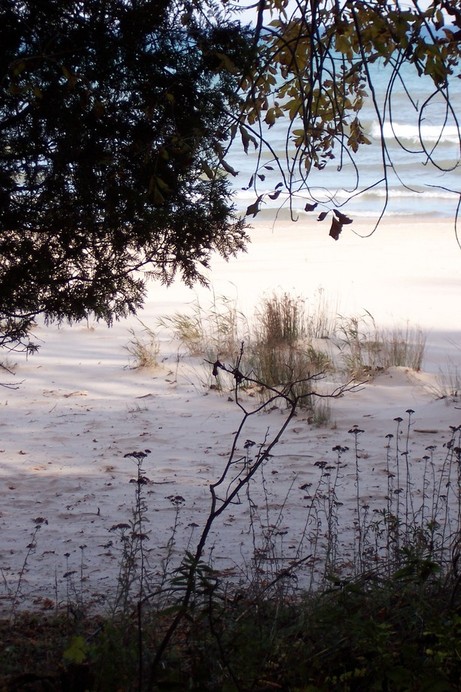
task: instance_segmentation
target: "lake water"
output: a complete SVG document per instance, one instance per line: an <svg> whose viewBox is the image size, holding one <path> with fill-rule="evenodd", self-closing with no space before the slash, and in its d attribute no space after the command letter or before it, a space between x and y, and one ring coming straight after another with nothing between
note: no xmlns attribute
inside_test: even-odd
<svg viewBox="0 0 461 692"><path fill-rule="evenodd" d="M354 217L379 214L385 201L386 192L384 183L378 183L383 177L383 163L381 143L381 131L387 148L386 167L390 200L385 214L453 217L461 194L460 124L456 116L461 113L461 80L453 78L449 86L449 107L442 95L433 95L434 90L428 77L419 77L413 67L405 66L401 73L401 80L394 80L392 98L386 101L385 96L392 74L389 68L376 64L370 67L383 120L381 128L370 97L359 117L372 144L362 146L354 157L359 170L359 182L353 165L346 159L340 163L339 156L320 171L315 170L309 179L309 191L301 186L293 200L293 207L296 213L303 214L306 201L318 201L315 213L335 207ZM262 193L271 193L282 179L269 151L262 149L259 172L265 180L257 179L257 189L246 189L257 165L258 152L253 150L245 154L240 144L234 144L226 159L239 174L232 178L237 209L244 210ZM263 134L279 157L285 158L287 118L282 118L270 129L266 128ZM282 192L275 201L265 197L261 207L261 217L273 213L274 209L288 208L287 195ZM293 146L288 153L289 159L296 152ZM267 170L264 165L272 166L274 170Z"/></svg>

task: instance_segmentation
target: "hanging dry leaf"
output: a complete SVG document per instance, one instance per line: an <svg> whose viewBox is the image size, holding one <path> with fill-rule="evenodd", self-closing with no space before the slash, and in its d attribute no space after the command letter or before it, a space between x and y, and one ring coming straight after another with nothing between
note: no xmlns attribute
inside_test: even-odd
<svg viewBox="0 0 461 692"><path fill-rule="evenodd" d="M336 209L333 210L333 211L342 225L347 225L353 223L353 219L352 219L348 217L344 214Z"/></svg>
<svg viewBox="0 0 461 692"><path fill-rule="evenodd" d="M260 204L262 199L262 195L261 194L253 204L249 205L246 211L246 216L252 215L254 217L259 213L260 209Z"/></svg>
<svg viewBox="0 0 461 692"><path fill-rule="evenodd" d="M342 224L337 218L333 217L332 222L330 229L329 236L333 238L333 239L337 241L342 230Z"/></svg>

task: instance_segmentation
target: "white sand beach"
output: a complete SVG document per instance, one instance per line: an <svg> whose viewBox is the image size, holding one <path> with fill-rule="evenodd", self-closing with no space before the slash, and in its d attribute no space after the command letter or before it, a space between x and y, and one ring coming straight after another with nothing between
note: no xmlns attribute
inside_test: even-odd
<svg viewBox="0 0 461 692"><path fill-rule="evenodd" d="M186 311L197 298L204 309L219 295L233 299L248 318L261 299L277 290L304 297L313 306L321 293L337 313L349 317L370 312L379 328L421 328L427 339L421 372L394 366L355 391L331 401L331 422L316 428L301 410L250 487L254 506L244 496L216 521L203 558L243 581L250 570L256 540L248 529L250 512L260 536L272 526L273 555L279 554L285 565L321 549L309 544L310 496L320 481L326 488L332 476L322 477L322 462L335 468L338 445L350 448L342 457L336 491L342 506L336 535L347 559L356 505L356 467L352 426L360 427L360 502L372 510L385 507L389 480L386 465L386 434L396 432L395 417L402 417L402 441L407 435L408 408L412 410L408 437L415 494L422 477L427 446L437 445L433 461L441 470L451 427L461 425L461 403L455 396L440 398L444 372L461 373L461 254L452 222L440 219L389 217L370 238L360 238L371 229L364 220L345 229L337 243L328 236L328 225L306 217L297 222L255 223L248 252L228 262L216 258L208 274L211 289L189 289L177 281L171 288L152 284L139 321L158 332L160 343L159 366L133 370L127 348L131 328L141 335L144 326L134 317L109 327L103 324L52 325L34 330L41 350L27 359L13 354L8 361L16 375L3 371L0 380L17 388L1 388L0 478L2 497L0 512L0 611L7 615L12 607L50 609L65 605L72 589L88 604L104 608L116 586L122 548L116 525L131 521L135 490L136 463L127 453L150 449L142 467L148 482L142 487L147 502L149 567L160 578L169 554L172 568L188 549L194 548L209 511L210 486L220 475L242 415L229 393L209 389L209 368L201 356L190 357L167 328L157 326L158 317ZM248 439L259 444L278 429L286 412L280 408L251 417L239 444ZM328 379L323 385L333 389L338 383Z"/></svg>

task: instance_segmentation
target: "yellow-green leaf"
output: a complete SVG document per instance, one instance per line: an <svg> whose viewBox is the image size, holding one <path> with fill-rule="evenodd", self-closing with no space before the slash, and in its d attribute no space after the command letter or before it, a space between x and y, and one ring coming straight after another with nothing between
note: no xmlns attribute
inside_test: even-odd
<svg viewBox="0 0 461 692"><path fill-rule="evenodd" d="M75 664L82 664L86 659L88 651L88 645L86 641L83 636L79 635L73 637L68 648L64 651L63 656L64 660L68 663Z"/></svg>

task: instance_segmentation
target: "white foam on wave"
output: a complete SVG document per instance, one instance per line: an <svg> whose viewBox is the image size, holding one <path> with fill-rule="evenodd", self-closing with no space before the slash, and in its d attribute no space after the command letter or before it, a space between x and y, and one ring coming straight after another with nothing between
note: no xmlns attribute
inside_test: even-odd
<svg viewBox="0 0 461 692"><path fill-rule="evenodd" d="M454 144L459 146L459 142L461 134L459 128L455 125L449 125L407 124L396 122L385 122L382 127L383 135L385 139L392 139L415 144ZM378 121L374 121L371 127L371 136L377 140L381 139L381 128Z"/></svg>

